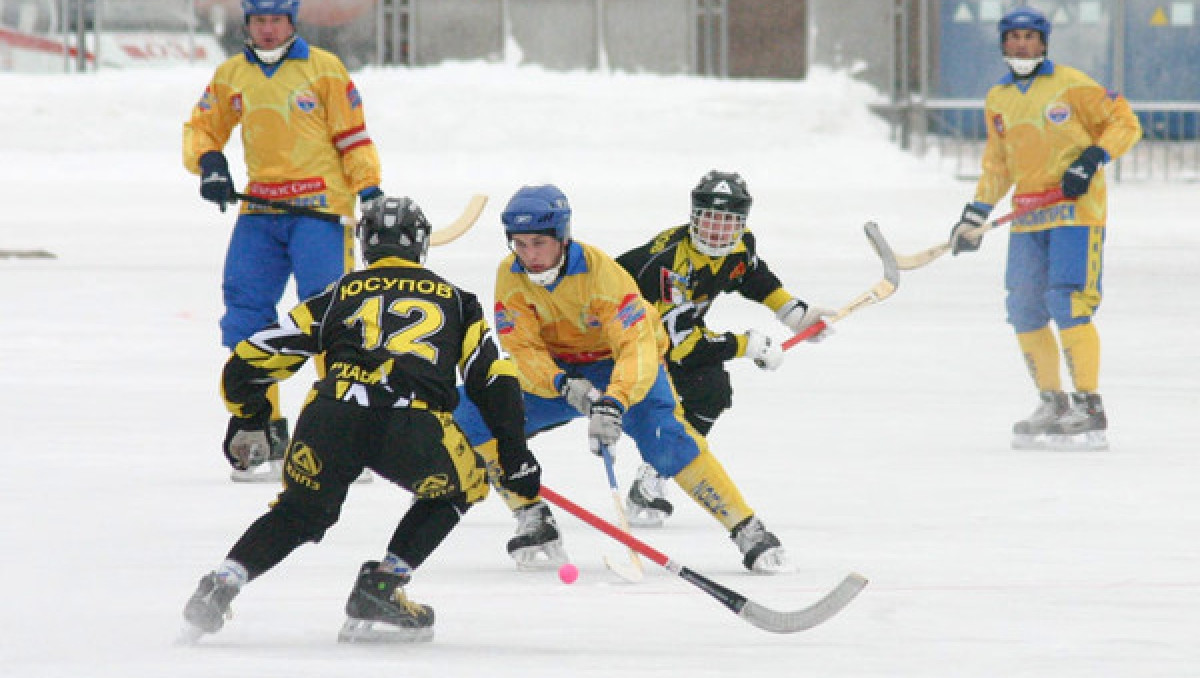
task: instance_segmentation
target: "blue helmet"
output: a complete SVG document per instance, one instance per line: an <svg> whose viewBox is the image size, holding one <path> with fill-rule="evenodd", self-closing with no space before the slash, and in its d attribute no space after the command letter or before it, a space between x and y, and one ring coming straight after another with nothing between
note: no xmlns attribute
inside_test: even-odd
<svg viewBox="0 0 1200 678"><path fill-rule="evenodd" d="M284 15L288 16L292 24L296 24L301 0L241 0L241 6L245 18L255 15Z"/></svg>
<svg viewBox="0 0 1200 678"><path fill-rule="evenodd" d="M517 191L510 200L501 215L506 234L510 239L513 234L526 233L537 233L551 235L557 239L564 242L570 239L571 209L565 195L556 186L548 184L540 186L524 186Z"/></svg>
<svg viewBox="0 0 1200 678"><path fill-rule="evenodd" d="M1048 44L1048 39L1051 32L1051 24L1043 12L1035 8L1027 6L1021 6L1007 12L1000 20L997 26L1001 44L1007 32L1018 29L1030 29L1040 33L1043 43Z"/></svg>

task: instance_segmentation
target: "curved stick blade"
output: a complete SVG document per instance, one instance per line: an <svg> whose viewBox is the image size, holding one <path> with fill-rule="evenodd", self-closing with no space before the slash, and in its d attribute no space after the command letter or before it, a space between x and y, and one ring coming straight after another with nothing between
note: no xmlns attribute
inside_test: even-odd
<svg viewBox="0 0 1200 678"><path fill-rule="evenodd" d="M430 237L430 245L439 246L447 244L459 238L473 227L487 203L488 199L487 195L477 194L470 199L467 206L458 218L446 226L435 230Z"/></svg>

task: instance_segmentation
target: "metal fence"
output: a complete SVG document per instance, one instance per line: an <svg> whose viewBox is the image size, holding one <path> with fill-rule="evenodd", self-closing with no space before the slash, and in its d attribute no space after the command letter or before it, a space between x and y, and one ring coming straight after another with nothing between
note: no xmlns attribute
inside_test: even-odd
<svg viewBox="0 0 1200 678"><path fill-rule="evenodd" d="M1003 71L995 23L1007 9L1028 4L1043 10L1052 19L1051 59L1057 55L1126 95L1143 125L1144 139L1114 165L1110 175L1119 180L1200 181L1200 72L1193 66L1200 57L1200 26L1192 12L1193 2L1162 3L1146 0L961 0L951 3L928 0L888 0L894 20L871 21L870 0L844 0L842 21L862 26L862 33L841 48L845 62L860 54L874 54L877 63L890 53L890 69L871 69L866 77L880 90L882 101L873 108L890 122L894 141L918 154L933 153L959 177L978 177L985 129L982 97ZM809 0L817 5L830 5L838 0Z"/></svg>
<svg viewBox="0 0 1200 678"><path fill-rule="evenodd" d="M210 27L197 18L196 0L0 0L0 71L43 72L85 72L105 68L158 67L199 62L216 64L225 57L225 48Z"/></svg>

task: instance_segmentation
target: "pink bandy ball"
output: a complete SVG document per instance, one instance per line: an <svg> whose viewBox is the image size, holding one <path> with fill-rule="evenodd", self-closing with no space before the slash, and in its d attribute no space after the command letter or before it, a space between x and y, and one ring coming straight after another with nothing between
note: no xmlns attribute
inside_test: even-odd
<svg viewBox="0 0 1200 678"><path fill-rule="evenodd" d="M565 563L558 569L558 575L561 581L566 584L572 584L579 578L579 569L573 564L569 563Z"/></svg>

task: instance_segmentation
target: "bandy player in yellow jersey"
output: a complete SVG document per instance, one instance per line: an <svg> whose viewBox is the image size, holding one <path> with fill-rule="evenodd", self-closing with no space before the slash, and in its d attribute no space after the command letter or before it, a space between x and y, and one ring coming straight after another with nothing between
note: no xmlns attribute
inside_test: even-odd
<svg viewBox="0 0 1200 678"><path fill-rule="evenodd" d="M633 438L644 461L664 477L673 478L683 491L722 525L741 552L744 566L754 572L775 573L793 569L780 542L761 522L709 448L707 441L688 423L673 390L662 358L669 344L655 308L640 295L636 283L622 267L600 250L571 238L571 209L565 195L553 184L519 188L501 215L511 252L500 264L495 278L495 327L502 345L516 364L526 410L525 432L528 437L580 417L588 417L589 446L594 453L617 442L623 432ZM544 501L523 498L500 487L500 492L518 520L516 535L508 542L508 551L520 567L566 562L566 557L552 513ZM496 456L496 443L476 404L464 396L453 414L474 447L491 465Z"/></svg>
<svg viewBox="0 0 1200 678"><path fill-rule="evenodd" d="M366 129L361 96L338 57L309 44L295 32L300 0L241 0L248 39L244 50L219 66L183 129L183 161L188 170L201 176L201 196L224 210L236 201L234 184L223 149L239 124L249 181L243 193L353 218L356 192L364 210L381 196L381 161ZM222 344L231 350L237 343L277 320L277 310L290 276L294 277L300 300L318 294L354 266L352 229L339 224L280 212L252 204L243 204L228 246L222 280L225 311L220 322ZM234 481L278 480L284 444L271 450L270 460L256 460L246 471L233 471ZM270 392L273 425L280 441L287 442L287 425L279 409L277 388Z"/></svg>
<svg viewBox="0 0 1200 678"><path fill-rule="evenodd" d="M1107 448L1107 418L1098 389L1101 341L1092 318L1101 301L1102 260L1107 208L1103 165L1127 152L1141 137L1141 127L1127 100L1075 69L1056 64L1046 58L1051 24L1039 10L1021 6L1005 14L998 23L1001 47L1011 72L988 91L985 104L987 140L974 200L966 206L950 237L954 253L976 251L982 242L972 230L984 223L993 206L1015 186L1013 206L1047 203L1047 197L1061 191L1061 199L1015 220L1011 227L1006 271L1007 313L1041 401L1031 416L1013 425L1013 446L1019 448L1060 447ZM1063 391L1060 375L1060 349L1076 389L1069 395ZM1058 327L1058 337L1050 327L1051 320Z"/></svg>

